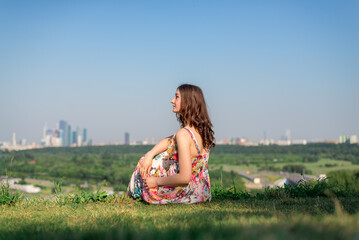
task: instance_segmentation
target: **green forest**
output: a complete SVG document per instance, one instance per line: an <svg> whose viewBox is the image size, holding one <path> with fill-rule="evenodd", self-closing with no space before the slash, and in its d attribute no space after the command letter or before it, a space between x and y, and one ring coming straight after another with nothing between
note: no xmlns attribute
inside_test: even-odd
<svg viewBox="0 0 359 240"><path fill-rule="evenodd" d="M46 148L14 152L0 151L0 175L23 178L47 179L52 181L61 179L64 185L72 183L79 184L87 181L94 185L105 181L109 186L113 186L118 191L125 190L131 175L140 157L154 146L148 145L139 145L135 146L123 145L106 146L70 147ZM275 145L267 146L252 146L218 145L210 154L209 167L212 184L226 186L236 185L239 189L243 188L243 183L238 175L233 172L222 170L224 166L240 166L244 169L254 169L258 171L276 171L295 172L305 174L313 174L308 164L324 161L319 167L335 170L337 166L345 165L349 169L359 169L359 146L347 144L310 144L304 145L279 146Z"/></svg>

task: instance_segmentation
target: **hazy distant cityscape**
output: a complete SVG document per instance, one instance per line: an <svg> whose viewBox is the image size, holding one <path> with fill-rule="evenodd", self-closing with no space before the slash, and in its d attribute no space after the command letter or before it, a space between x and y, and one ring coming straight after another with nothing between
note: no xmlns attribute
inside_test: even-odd
<svg viewBox="0 0 359 240"><path fill-rule="evenodd" d="M42 138L39 143L35 142L29 142L23 138L17 141L16 133L13 133L11 142L1 139L0 144L0 149L12 151L49 147L76 147L96 145L150 145L148 144L154 145L156 142L154 137L141 140L131 140L129 131L124 133L124 141L120 143L119 142L111 143L99 143L93 144L93 140L88 138L87 128L81 128L77 126L76 129L72 129L72 126L67 122L61 119L55 126L54 128L49 128L45 122L44 128L43 126ZM291 136L291 130L288 128L280 139L267 138L265 131L263 137L263 138L257 141L244 137L235 137L217 141L217 144L230 145L252 146L265 145L278 145L282 146L297 145L305 145L309 143L324 143L341 144L345 143L352 144L358 144L358 140L357 135L347 135L339 136L338 140L331 140L313 139L309 140L305 139L293 139Z"/></svg>
<svg viewBox="0 0 359 240"><path fill-rule="evenodd" d="M70 124L64 120L60 120L53 129L49 128L48 127L46 122L44 128L43 126L42 138L39 143L34 142L28 143L26 139L22 139L17 141L16 137L16 133L13 133L11 142L7 141L0 142L0 148L10 150L21 150L38 148L47 147L71 147L88 146L92 145L92 139L88 139L87 134L87 129L78 127L73 131Z"/></svg>

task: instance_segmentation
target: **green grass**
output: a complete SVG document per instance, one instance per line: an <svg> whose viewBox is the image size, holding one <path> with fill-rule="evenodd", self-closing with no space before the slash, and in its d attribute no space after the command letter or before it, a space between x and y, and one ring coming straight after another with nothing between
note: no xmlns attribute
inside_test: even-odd
<svg viewBox="0 0 359 240"><path fill-rule="evenodd" d="M312 175L326 174L329 172L343 170L359 170L359 164L353 164L348 161L328 159L321 159L317 162L298 162L290 163L286 162L282 163L270 163L275 167L282 169L283 166L288 165L303 165L308 170L312 171ZM244 165L235 165L221 164L221 165L211 166L214 168L219 168L222 166L224 171L243 171L243 172L247 171L254 172L258 171L258 167L254 164Z"/></svg>
<svg viewBox="0 0 359 240"><path fill-rule="evenodd" d="M261 176L261 177L271 182L272 183L276 182L278 180L284 178L281 176L268 175L265 175Z"/></svg>
<svg viewBox="0 0 359 240"><path fill-rule="evenodd" d="M329 172L343 170L359 170L359 165L355 164L350 163L352 162L347 161L328 159L321 159L317 162L299 163L292 163L294 164L301 165L305 166L306 169L312 171L312 175L326 174ZM290 165L290 163L277 163L273 165L281 168L285 165ZM333 165L330 167L326 167L326 165Z"/></svg>
<svg viewBox="0 0 359 240"><path fill-rule="evenodd" d="M329 172L343 170L359 170L359 165L357 164L352 164L351 162L338 160L326 159L321 159L321 160L315 163L305 163L304 165L305 167L313 172L313 175L317 175L322 173L326 174ZM338 166L328 167L324 166L327 164L337 165Z"/></svg>
<svg viewBox="0 0 359 240"><path fill-rule="evenodd" d="M150 205L141 201L137 201L123 197L108 196L102 191L91 193L81 191L74 194L67 194L61 193L61 185L55 182L56 193L53 200L45 200L41 198L18 201L16 204L6 204L0 205L0 239L122 239L223 239L356 239L359 235L359 193L354 191L345 191L329 184L325 181L301 184L296 187L287 186L283 188L267 189L263 192L254 194L238 191L235 187L227 188L212 188L213 202L190 205L179 204L167 205Z"/></svg>
<svg viewBox="0 0 359 240"><path fill-rule="evenodd" d="M358 225L359 221L359 197L340 198L336 205L332 198L318 197L316 198L289 198L266 200L253 199L231 200L215 200L209 203L190 205L151 205L126 199L113 203L70 204L60 205L52 201L38 199L24 201L14 206L0 206L0 239L123 239L240 239L356 239L359 235Z"/></svg>
<svg viewBox="0 0 359 240"><path fill-rule="evenodd" d="M217 165L218 168L223 167L223 170L226 171L240 171L244 172L248 171L250 172L254 172L258 171L258 167L257 166L252 164L244 165L234 165L224 164L221 164Z"/></svg>

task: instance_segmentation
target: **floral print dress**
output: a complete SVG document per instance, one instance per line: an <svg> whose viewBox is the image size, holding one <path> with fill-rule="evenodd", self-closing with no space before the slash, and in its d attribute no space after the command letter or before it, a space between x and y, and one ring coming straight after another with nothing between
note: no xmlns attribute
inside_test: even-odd
<svg viewBox="0 0 359 240"><path fill-rule="evenodd" d="M184 203L189 204L210 201L211 199L210 184L210 180L207 167L209 154L200 154L200 150L196 138L190 129L185 128L191 136L195 144L198 154L192 158L192 176L188 185L175 187L160 186L153 188L148 188L144 186L143 180L138 170L141 162L144 157L140 159L131 178L131 179L126 193L134 198L141 198L145 201L152 204ZM173 135L168 146L167 150L157 155L153 158L151 171L147 176L160 177L167 177L179 173L178 154L175 135Z"/></svg>

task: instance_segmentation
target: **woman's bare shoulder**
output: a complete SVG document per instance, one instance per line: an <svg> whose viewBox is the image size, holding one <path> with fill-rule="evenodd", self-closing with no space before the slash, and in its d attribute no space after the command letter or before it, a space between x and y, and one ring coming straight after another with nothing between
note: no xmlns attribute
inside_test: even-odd
<svg viewBox="0 0 359 240"><path fill-rule="evenodd" d="M176 139L180 138L184 140L189 140L190 138L190 136L188 132L185 128L182 128L178 130L175 135Z"/></svg>

